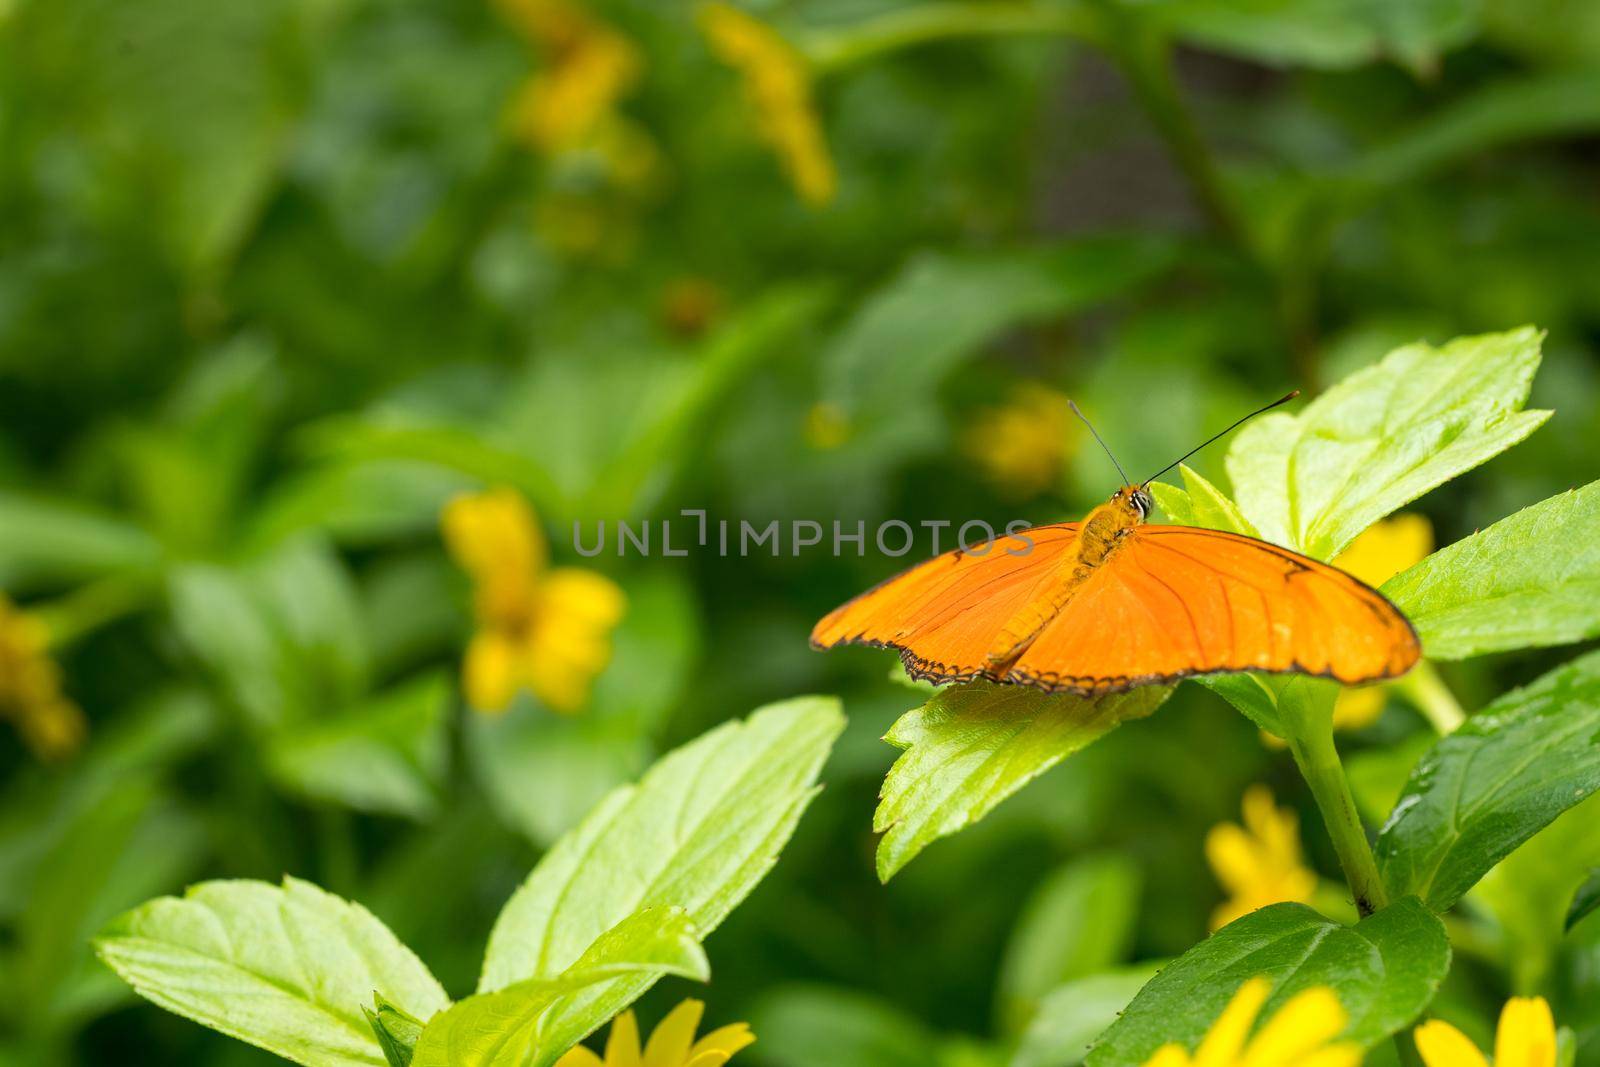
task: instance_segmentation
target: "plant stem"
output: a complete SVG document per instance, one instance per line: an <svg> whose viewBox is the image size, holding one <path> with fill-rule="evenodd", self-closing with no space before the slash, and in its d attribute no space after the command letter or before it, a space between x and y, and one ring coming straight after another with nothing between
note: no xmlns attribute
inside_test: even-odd
<svg viewBox="0 0 1600 1067"><path fill-rule="evenodd" d="M1387 905L1387 894L1377 870L1375 859L1361 821L1334 743L1331 722L1318 721L1289 739L1291 751L1301 772L1311 789L1337 853L1359 913L1365 916Z"/></svg>
<svg viewBox="0 0 1600 1067"><path fill-rule="evenodd" d="M1235 209L1210 150L1180 92L1173 71L1171 42L1164 36L1131 20L1124 20L1107 35L1109 49L1165 142L1174 161L1191 185L1203 211L1219 231L1236 243L1252 259L1259 260L1258 250Z"/></svg>
<svg viewBox="0 0 1600 1067"><path fill-rule="evenodd" d="M797 35L794 42L819 73L856 64L881 54L947 38L999 35L1061 35L1089 39L1097 33L1098 21L1093 12L1085 7L1045 3L948 0L911 6L866 19L843 28Z"/></svg>
<svg viewBox="0 0 1600 1067"><path fill-rule="evenodd" d="M1441 736L1454 732L1465 720L1466 716L1461 706L1431 663L1424 659L1406 677L1396 684L1401 693L1419 710Z"/></svg>

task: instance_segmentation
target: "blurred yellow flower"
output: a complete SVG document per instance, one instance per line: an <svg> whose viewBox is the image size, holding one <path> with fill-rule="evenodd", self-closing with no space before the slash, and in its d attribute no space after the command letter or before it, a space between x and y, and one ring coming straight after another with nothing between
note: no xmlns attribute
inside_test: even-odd
<svg viewBox="0 0 1600 1067"><path fill-rule="evenodd" d="M39 619L20 610L8 599L0 594L0 717L10 718L30 751L42 761L56 761L71 755L80 747L87 732L86 720L80 708L62 695L60 669L48 653L48 631Z"/></svg>
<svg viewBox="0 0 1600 1067"><path fill-rule="evenodd" d="M1543 997L1519 997L1508 1000L1502 1011L1497 1028L1493 1062L1496 1067L1555 1067L1557 1060L1557 1033L1551 1009ZM1488 1062L1478 1048L1457 1028L1441 1020L1431 1020L1414 1029L1414 1038L1417 1049L1427 1067L1488 1067Z"/></svg>
<svg viewBox="0 0 1600 1067"><path fill-rule="evenodd" d="M1057 485L1074 441L1073 423L1066 395L1035 382L1019 386L1006 404L979 412L964 436L964 450L999 490L1017 499L1029 499Z"/></svg>
<svg viewBox="0 0 1600 1067"><path fill-rule="evenodd" d="M614 1019L603 1058L581 1045L568 1051L556 1062L556 1067L720 1067L739 1051L753 1043L755 1039L747 1024L739 1023L720 1028L695 1041L694 1036L705 1008L702 1002L691 999L682 1002L658 1025L641 1051L637 1022L631 1010Z"/></svg>
<svg viewBox="0 0 1600 1067"><path fill-rule="evenodd" d="M813 205L823 205L833 200L837 185L836 172L814 104L811 72L804 57L770 26L732 5L715 0L700 7L700 24L715 54L742 74L748 99L756 112L759 131L777 155L790 180L802 199Z"/></svg>
<svg viewBox="0 0 1600 1067"><path fill-rule="evenodd" d="M1434 550L1434 536L1431 524L1425 516L1408 513L1380 521L1363 532L1333 561L1334 565L1376 588L1395 575L1414 565ZM1382 685L1342 689L1335 704L1333 723L1335 729L1354 730L1368 727L1379 718L1387 703L1388 689Z"/></svg>
<svg viewBox="0 0 1600 1067"><path fill-rule="evenodd" d="M1379 587L1390 578L1414 565L1434 550L1434 534L1430 521L1421 514L1407 513L1382 520L1366 529L1333 561L1333 565L1351 574L1372 587Z"/></svg>
<svg viewBox="0 0 1600 1067"><path fill-rule="evenodd" d="M476 630L467 650L463 671L467 699L475 709L492 712L504 711L519 690L526 688L552 710L571 713L587 703L591 684L611 656L610 634L625 612L626 600L620 588L604 575L578 568L548 568L547 547L532 510L515 490L502 488L458 497L446 506L441 523L450 553L474 581Z"/></svg>
<svg viewBox="0 0 1600 1067"><path fill-rule="evenodd" d="M544 69L526 78L510 106L509 121L513 136L526 145L548 153L569 148L591 137L613 117L617 103L637 81L643 64L635 47L623 35L571 0L495 0L503 15L542 56Z"/></svg>
<svg viewBox="0 0 1600 1067"><path fill-rule="evenodd" d="M1289 999L1251 1038L1249 1034L1272 988L1268 980L1258 976L1243 983L1193 1054L1177 1043L1162 1046L1143 1067L1356 1067L1362 1061L1362 1046L1353 1042L1333 1043L1333 1038L1346 1027L1347 1017L1332 988L1320 986L1306 989Z"/></svg>
<svg viewBox="0 0 1600 1067"><path fill-rule="evenodd" d="M851 427L848 415L836 404L824 401L814 404L807 413L803 435L808 445L816 450L827 451L841 447L851 436Z"/></svg>
<svg viewBox="0 0 1600 1067"><path fill-rule="evenodd" d="M1206 836L1205 849L1209 865L1229 896L1213 913L1211 927L1215 930L1242 916L1273 903L1285 901L1309 902L1316 888L1319 878L1303 861L1296 814L1291 810L1278 808L1268 787L1254 784L1245 792L1242 803L1243 826L1224 822L1213 827Z"/></svg>

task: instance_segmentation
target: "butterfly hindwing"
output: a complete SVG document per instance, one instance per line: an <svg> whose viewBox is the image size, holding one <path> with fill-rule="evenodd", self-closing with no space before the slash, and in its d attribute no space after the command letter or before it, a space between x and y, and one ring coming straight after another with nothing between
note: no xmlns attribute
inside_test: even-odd
<svg viewBox="0 0 1600 1067"><path fill-rule="evenodd" d="M1375 591L1341 570L1262 541L1216 530L1144 524L1133 529L1102 566L1096 568L1011 667L1005 680L1054 689L1101 692L1222 671L1304 672L1352 683L1399 676L1421 655L1416 635L1403 615Z"/></svg>

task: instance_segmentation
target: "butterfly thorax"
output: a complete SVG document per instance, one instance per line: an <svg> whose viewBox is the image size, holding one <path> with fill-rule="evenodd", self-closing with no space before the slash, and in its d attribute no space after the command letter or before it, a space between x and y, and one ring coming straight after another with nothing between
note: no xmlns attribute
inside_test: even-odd
<svg viewBox="0 0 1600 1067"><path fill-rule="evenodd" d="M1102 565L1125 534L1144 522L1150 506L1150 499L1143 487L1128 485L1116 491L1107 503L1096 508L1088 514L1081 525L1079 537L1078 560L1081 566L1092 568Z"/></svg>
<svg viewBox="0 0 1600 1067"><path fill-rule="evenodd" d="M1105 562L1125 535L1144 521L1150 506L1150 498L1142 487L1129 485L1119 489L1108 502L1092 510L1080 525L1077 555L1068 558L1070 572L1061 576L1048 591L1043 591L1021 612L1006 622L985 659L989 671L997 676L1023 653L1042 629L1065 605L1094 570Z"/></svg>

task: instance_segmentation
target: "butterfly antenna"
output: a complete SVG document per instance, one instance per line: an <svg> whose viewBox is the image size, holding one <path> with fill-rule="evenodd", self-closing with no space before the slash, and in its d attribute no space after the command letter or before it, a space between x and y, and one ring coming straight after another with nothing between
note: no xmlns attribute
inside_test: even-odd
<svg viewBox="0 0 1600 1067"><path fill-rule="evenodd" d="M1275 408L1299 396L1299 390L1295 390L1281 398L1243 417L1183 455L1183 456L1148 478L1141 484L1146 485L1177 466L1210 444L1225 436L1250 419Z"/></svg>
<svg viewBox="0 0 1600 1067"><path fill-rule="evenodd" d="M1104 450L1115 466L1124 484L1130 484L1125 473L1114 455L1090 422L1073 401L1069 399L1068 403L1071 410L1088 428L1091 433Z"/></svg>

